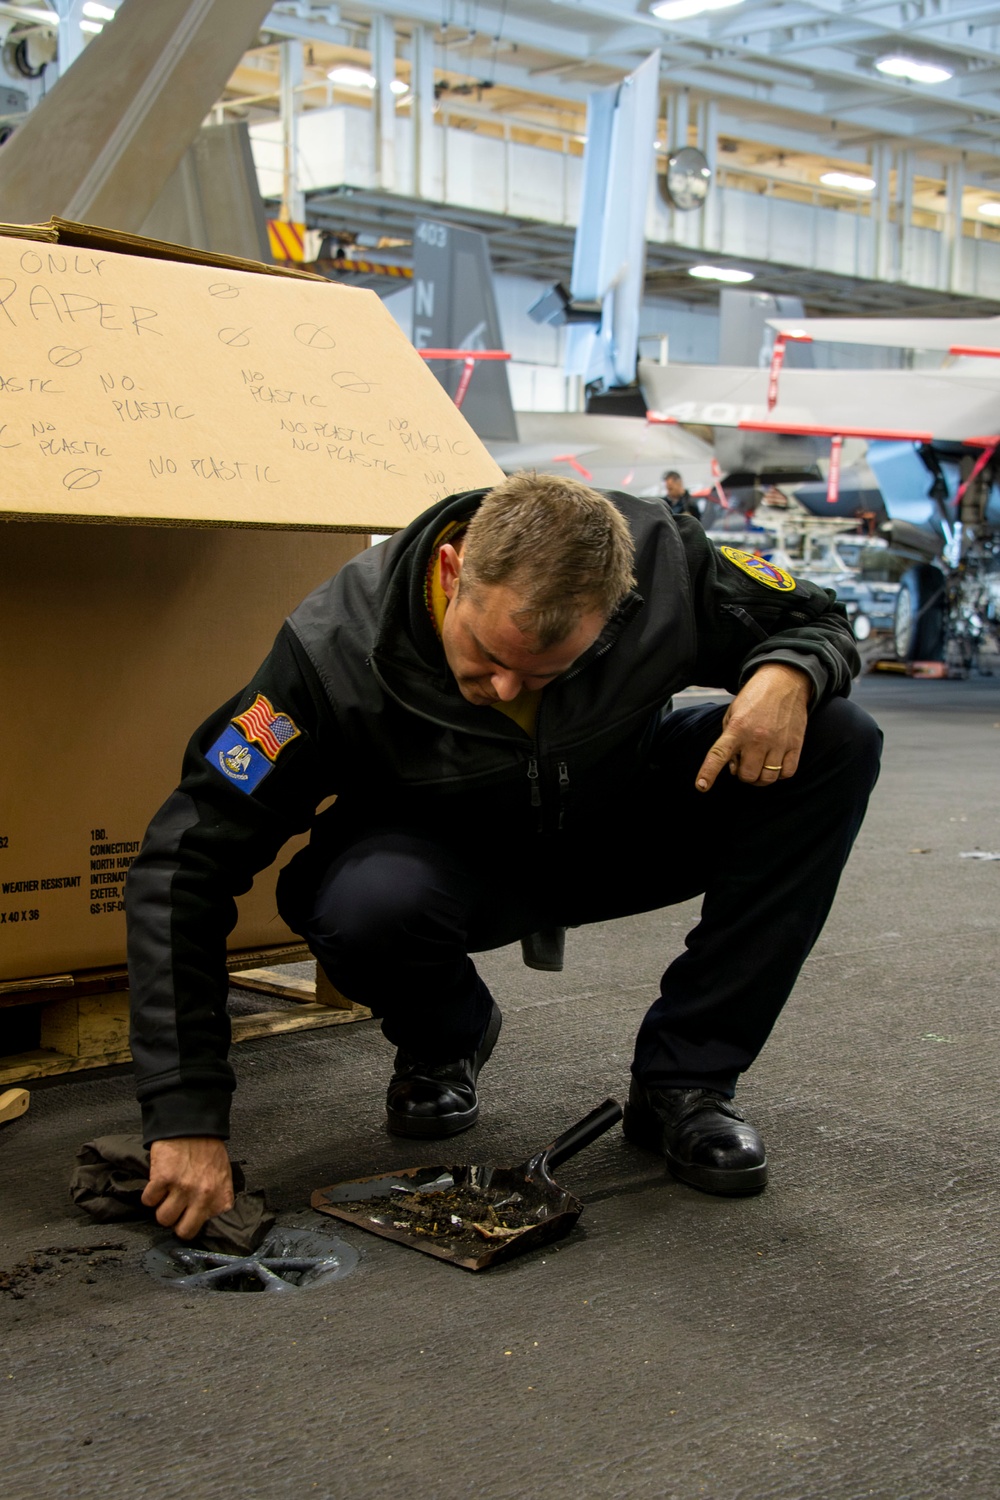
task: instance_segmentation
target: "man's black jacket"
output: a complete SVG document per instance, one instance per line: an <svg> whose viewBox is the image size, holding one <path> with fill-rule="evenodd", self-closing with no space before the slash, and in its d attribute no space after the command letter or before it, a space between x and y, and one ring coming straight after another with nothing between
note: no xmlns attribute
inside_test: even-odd
<svg viewBox="0 0 1000 1500"><path fill-rule="evenodd" d="M424 597L427 566L443 526L473 514L486 491L449 497L381 545L355 558L295 609L251 683L197 730L187 750L180 785L154 819L130 874L127 888L133 1049L146 1141L186 1135L226 1136L233 1075L228 1062L226 939L236 920L235 900L294 834L313 828L311 848L297 858L299 885L332 854L330 813L315 816L318 805L337 793L334 826L363 826L366 818L413 827L439 827L444 803L468 827L503 829L507 838L528 837L585 817L589 798L605 799L634 775L670 695L694 683L736 691L763 662L785 662L807 671L814 685L812 705L847 692L860 664L844 611L828 590L765 572L765 583L711 544L697 520L672 517L663 502L610 493L636 538L636 586L591 649L543 691L533 738L498 711L465 702L448 668Z"/></svg>

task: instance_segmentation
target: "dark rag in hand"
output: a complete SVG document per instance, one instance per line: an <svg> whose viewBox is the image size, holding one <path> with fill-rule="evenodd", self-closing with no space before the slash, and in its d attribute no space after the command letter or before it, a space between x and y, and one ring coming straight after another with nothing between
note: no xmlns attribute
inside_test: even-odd
<svg viewBox="0 0 1000 1500"><path fill-rule="evenodd" d="M150 1157L138 1135L107 1135L84 1144L77 1153L77 1163L70 1180L69 1191L74 1203L101 1223L138 1218L155 1218L155 1210L142 1204L141 1196L149 1180ZM222 1253L247 1254L256 1248L276 1222L276 1215L267 1209L262 1191L246 1191L243 1171L235 1162L232 1166L235 1201L232 1208L206 1222L197 1241L204 1247Z"/></svg>

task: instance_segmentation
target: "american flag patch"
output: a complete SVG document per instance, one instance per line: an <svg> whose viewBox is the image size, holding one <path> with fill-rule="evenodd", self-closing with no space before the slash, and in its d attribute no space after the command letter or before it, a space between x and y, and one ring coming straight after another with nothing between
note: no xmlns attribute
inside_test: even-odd
<svg viewBox="0 0 1000 1500"><path fill-rule="evenodd" d="M256 742L271 761L275 761L284 746L302 733L289 716L276 711L268 699L259 694L249 709L231 721L248 742Z"/></svg>

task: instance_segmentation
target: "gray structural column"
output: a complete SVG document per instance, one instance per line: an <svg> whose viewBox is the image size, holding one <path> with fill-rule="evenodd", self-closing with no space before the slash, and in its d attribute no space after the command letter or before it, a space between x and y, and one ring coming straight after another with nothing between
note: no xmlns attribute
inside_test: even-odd
<svg viewBox="0 0 1000 1500"><path fill-rule="evenodd" d="M414 26L412 34L411 91L411 110L413 165L413 191L416 198L430 198L435 196L432 185L433 160L434 74L433 35L428 27Z"/></svg>
<svg viewBox="0 0 1000 1500"><path fill-rule="evenodd" d="M391 86L395 78L395 27L392 18L375 13L371 18L370 51L375 84L373 103L374 149L375 173L378 187L392 192L396 185L395 160L395 121L396 97Z"/></svg>
<svg viewBox="0 0 1000 1500"><path fill-rule="evenodd" d="M886 144L875 145L872 154L872 168L876 183L872 208L874 219L874 272L877 279L890 281L893 276L893 260L892 229L890 215L890 198L892 155L891 147Z"/></svg>
<svg viewBox="0 0 1000 1500"><path fill-rule="evenodd" d="M719 250L721 242L721 200L715 179L718 159L718 103L714 100L707 100L699 105L697 113L698 146L705 156L712 175L709 193L703 208L697 211L696 216L700 222L700 244L707 250Z"/></svg>
<svg viewBox="0 0 1000 1500"><path fill-rule="evenodd" d="M914 156L912 151L904 149L897 154L895 199L896 215L895 260L895 271L896 279L905 281L910 274L911 260L914 170Z"/></svg>
<svg viewBox="0 0 1000 1500"><path fill-rule="evenodd" d="M964 160L960 158L946 165L946 220L943 241L945 257L943 281L949 291L961 291L963 269L962 218L962 202L964 186Z"/></svg>
<svg viewBox="0 0 1000 1500"><path fill-rule="evenodd" d="M59 24L57 32L58 48L57 61L59 75L63 75L84 49L84 36L79 23L84 17L83 7L87 0L51 0L59 17Z"/></svg>
<svg viewBox="0 0 1000 1500"><path fill-rule="evenodd" d="M35 222L57 215L129 231L137 231L220 95L243 53L255 42L271 0L124 0L114 21L105 25L0 151L0 196L6 221Z"/></svg>
<svg viewBox="0 0 1000 1500"><path fill-rule="evenodd" d="M305 200L299 179L299 153L298 126L301 103L301 86L304 80L304 63L303 44L296 40L285 40L280 45L280 103L283 149L282 218L288 222L301 223L305 222Z"/></svg>
<svg viewBox="0 0 1000 1500"><path fill-rule="evenodd" d="M664 119L664 141L666 159L677 149L676 128L676 95L674 91L668 90L662 94L661 109ZM667 238L672 241L675 237L675 211L666 196L664 188L665 176L662 181L657 177L657 189L660 193L662 205L667 215ZM664 174L666 170L666 163L664 163Z"/></svg>
<svg viewBox="0 0 1000 1500"><path fill-rule="evenodd" d="M685 88L670 94L668 150L672 154L688 145L688 135L690 116L690 100L688 92ZM694 212L681 211L671 207L671 237L675 242L688 245L698 244L699 225L690 221L697 218L703 210Z"/></svg>

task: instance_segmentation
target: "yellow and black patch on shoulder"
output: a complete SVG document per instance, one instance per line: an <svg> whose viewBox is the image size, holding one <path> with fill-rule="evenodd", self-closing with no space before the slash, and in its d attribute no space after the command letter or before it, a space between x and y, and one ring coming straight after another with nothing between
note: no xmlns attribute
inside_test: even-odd
<svg viewBox="0 0 1000 1500"><path fill-rule="evenodd" d="M728 546L722 546L719 550L726 559L742 572L764 586L780 591L793 591L796 587L796 582L792 576L763 557Z"/></svg>

